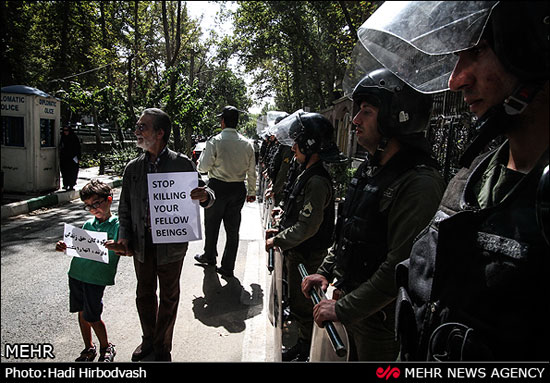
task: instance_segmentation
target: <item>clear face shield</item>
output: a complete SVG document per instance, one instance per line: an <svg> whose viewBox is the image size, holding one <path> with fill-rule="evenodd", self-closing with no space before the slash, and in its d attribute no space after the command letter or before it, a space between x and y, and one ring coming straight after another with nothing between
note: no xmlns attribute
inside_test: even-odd
<svg viewBox="0 0 550 383"><path fill-rule="evenodd" d="M287 116L274 126L274 133L277 140L283 145L293 147L294 141L289 135L290 128L292 125L301 114L305 113L301 108L290 115Z"/></svg>
<svg viewBox="0 0 550 383"><path fill-rule="evenodd" d="M286 117L288 113L280 111L270 111L265 115L259 116L257 120L257 128L256 130L259 136L264 139L276 134L277 129L276 125L277 125L276 121Z"/></svg>
<svg viewBox="0 0 550 383"><path fill-rule="evenodd" d="M499 1L386 1L358 30L359 41L352 54L352 59L343 81L344 92L350 97L356 84L369 72L384 66L415 89L423 93L434 93L448 90L448 81L458 59L457 52L469 49L478 44L493 9Z"/></svg>
<svg viewBox="0 0 550 383"><path fill-rule="evenodd" d="M267 131L268 125L267 120L267 116L263 115L264 116L260 116L257 118L256 127L256 131L259 137L263 139L265 139L268 133L268 129Z"/></svg>
<svg viewBox="0 0 550 383"><path fill-rule="evenodd" d="M267 124L271 127L275 126L277 122L277 119L282 119L290 115L286 112L282 111L269 111L266 116L267 122Z"/></svg>

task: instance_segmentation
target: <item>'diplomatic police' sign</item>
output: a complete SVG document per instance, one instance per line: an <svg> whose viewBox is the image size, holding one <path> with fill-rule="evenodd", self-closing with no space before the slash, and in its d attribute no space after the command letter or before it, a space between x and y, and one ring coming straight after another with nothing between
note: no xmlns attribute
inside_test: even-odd
<svg viewBox="0 0 550 383"><path fill-rule="evenodd" d="M177 172L173 173L156 173L148 174L148 188L152 238L154 244L166 243L180 243L202 239L200 220L199 202L191 199L191 190L195 189L198 185L198 180L196 172Z"/></svg>

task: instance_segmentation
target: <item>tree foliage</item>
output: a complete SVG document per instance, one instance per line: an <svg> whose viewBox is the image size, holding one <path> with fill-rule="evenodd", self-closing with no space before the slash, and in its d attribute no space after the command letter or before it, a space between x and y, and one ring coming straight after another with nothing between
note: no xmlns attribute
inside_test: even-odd
<svg viewBox="0 0 550 383"><path fill-rule="evenodd" d="M356 41L356 28L376 9L373 3L362 1L240 1L230 10L227 2L218 2L224 10L223 20L234 20L234 33L230 35L213 32L206 39L199 21L188 16L186 2L181 1L3 1L0 6L2 53L2 85L22 84L39 88L63 100L62 119L63 124L80 121L82 114L92 114L96 120L119 128L132 130L141 110L147 107L162 107L174 118L173 144L176 150L186 151L190 149L192 134L209 135L220 126L216 114L229 103L245 111L253 105L252 97L260 99L268 95L274 96L274 108L291 112L299 108L309 107L313 110L323 110L341 95L341 84L346 62ZM253 95L248 93L246 80L252 78ZM244 74L235 65L235 56L244 67ZM244 113L241 125L246 125L251 118Z"/></svg>
<svg viewBox="0 0 550 383"><path fill-rule="evenodd" d="M276 108L292 112L298 108L309 107L314 110L321 110L330 106L332 101L342 96L341 82L345 69L345 64L357 40L356 30L377 7L372 2L358 1L242 1L234 14L235 20L235 38L239 45L240 58L247 71L253 72L257 96L264 97L269 94L274 94Z"/></svg>
<svg viewBox="0 0 550 383"><path fill-rule="evenodd" d="M209 134L213 128L212 123L220 124L214 117L226 102L236 102L241 109L246 109L251 105L244 80L210 56L209 44L222 45L220 37L201 40L203 32L198 21L188 16L185 1L3 1L1 5L2 85L23 84L38 88L62 99L62 124L79 122L82 115L91 115L99 121L123 129L132 130L141 110L147 107L162 107L172 116L174 124L173 145L177 151L190 151L192 134ZM199 76L199 71L209 72L208 76ZM228 99L227 94L236 95Z"/></svg>

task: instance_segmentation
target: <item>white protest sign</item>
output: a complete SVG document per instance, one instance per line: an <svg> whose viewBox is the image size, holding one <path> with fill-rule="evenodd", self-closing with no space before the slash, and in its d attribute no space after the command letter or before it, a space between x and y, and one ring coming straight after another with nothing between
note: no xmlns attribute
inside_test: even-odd
<svg viewBox="0 0 550 383"><path fill-rule="evenodd" d="M196 172L176 172L172 173L148 173L148 189L152 239L154 244L165 243L180 243L202 239L200 220L199 200L191 200L190 192L198 186L198 177Z"/></svg>
<svg viewBox="0 0 550 383"><path fill-rule="evenodd" d="M108 251L104 245L108 238L106 232L100 232L84 230L73 226L69 224L64 224L64 241L67 246L66 254L72 256L83 258L104 263L109 263Z"/></svg>

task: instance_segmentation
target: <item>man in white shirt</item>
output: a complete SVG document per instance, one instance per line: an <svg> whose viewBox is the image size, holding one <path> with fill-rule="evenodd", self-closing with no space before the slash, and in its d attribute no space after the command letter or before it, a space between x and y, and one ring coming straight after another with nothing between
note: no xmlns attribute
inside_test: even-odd
<svg viewBox="0 0 550 383"><path fill-rule="evenodd" d="M256 186L255 153L253 143L237 132L236 128L239 117L239 110L232 106L226 106L220 115L222 132L210 139L207 144L198 161L197 169L203 173L207 172L209 180L208 185L216 194L216 201L212 207L205 211L205 245L203 254L195 256L195 260L202 264L209 265L216 265L218 236L221 223L223 222L227 238L220 268L215 269L223 276L232 278L235 264L239 241L239 231L241 220L241 211L245 201L254 202L256 198Z"/></svg>

